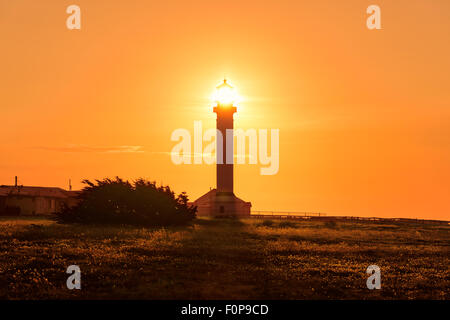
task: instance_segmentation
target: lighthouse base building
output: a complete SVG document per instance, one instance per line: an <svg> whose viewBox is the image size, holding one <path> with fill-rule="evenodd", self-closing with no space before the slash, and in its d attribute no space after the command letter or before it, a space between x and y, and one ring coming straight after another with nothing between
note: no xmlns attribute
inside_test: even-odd
<svg viewBox="0 0 450 320"><path fill-rule="evenodd" d="M237 197L232 193L223 193L217 192L217 189L213 189L208 192L193 202L193 205L197 206L197 216L237 216L241 217L245 216L249 216L251 212L251 202L246 202L241 199Z"/></svg>

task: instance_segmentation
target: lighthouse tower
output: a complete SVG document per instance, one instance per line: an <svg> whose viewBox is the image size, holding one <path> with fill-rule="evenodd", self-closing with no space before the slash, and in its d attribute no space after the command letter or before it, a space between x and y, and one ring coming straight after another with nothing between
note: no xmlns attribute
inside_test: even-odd
<svg viewBox="0 0 450 320"><path fill-rule="evenodd" d="M233 172L234 162L233 145L234 143L232 135L226 134L232 132L234 124L233 114L238 110L233 104L233 88L225 80L221 85L217 87L218 92L217 103L213 110L217 114L216 127L221 134L223 142L222 151L217 150L216 164L217 182L217 195L234 195L233 190Z"/></svg>
<svg viewBox="0 0 450 320"><path fill-rule="evenodd" d="M234 174L233 170L234 164L234 149L233 134L234 122L233 115L238 111L234 104L236 99L236 95L233 87L227 83L226 78L222 84L217 87L215 98L216 105L213 110L217 115L217 120L216 124L218 133L222 138L216 136L216 156L216 174L217 188L211 190L192 203L197 206L199 216L245 216L250 214L251 203L243 201L235 196L234 191Z"/></svg>

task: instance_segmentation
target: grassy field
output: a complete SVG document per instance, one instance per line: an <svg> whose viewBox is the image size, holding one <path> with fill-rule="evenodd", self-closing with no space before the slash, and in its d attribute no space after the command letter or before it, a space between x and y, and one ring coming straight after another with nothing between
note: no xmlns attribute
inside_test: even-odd
<svg viewBox="0 0 450 320"><path fill-rule="evenodd" d="M262 220L198 219L192 226L164 229L143 229L128 227L91 227L58 225L43 218L11 218L1 217L0 222L0 299L386 299L450 299L450 226L331 223L304 221L295 222ZM72 264L80 266L82 275L82 290L67 290L65 269ZM365 269L373 263L381 268L382 290L367 290Z"/></svg>

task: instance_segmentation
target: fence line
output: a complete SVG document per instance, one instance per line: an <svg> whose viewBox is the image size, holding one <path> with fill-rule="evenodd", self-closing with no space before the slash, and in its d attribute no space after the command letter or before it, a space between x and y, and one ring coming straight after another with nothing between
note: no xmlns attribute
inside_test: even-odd
<svg viewBox="0 0 450 320"><path fill-rule="evenodd" d="M263 211L259 210L257 211L252 211L251 214L252 215L277 216L286 216L284 215L293 216L298 216L305 217L316 216L314 217L326 216L326 214L325 213L315 212L305 212L285 211Z"/></svg>
<svg viewBox="0 0 450 320"><path fill-rule="evenodd" d="M431 224L450 225L450 221L436 220L421 219L405 218L391 218L369 217L347 216L329 216L325 213L313 212L273 211L251 211L251 218L258 218L262 219L266 218L283 219L308 219L326 221L336 221L363 222L368 222L391 223L398 223Z"/></svg>

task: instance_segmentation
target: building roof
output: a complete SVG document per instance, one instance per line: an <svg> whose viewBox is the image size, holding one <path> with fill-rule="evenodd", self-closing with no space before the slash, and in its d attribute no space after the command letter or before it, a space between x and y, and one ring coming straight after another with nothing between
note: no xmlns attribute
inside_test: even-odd
<svg viewBox="0 0 450 320"><path fill-rule="evenodd" d="M2 185L0 188L0 196L18 196L39 197L62 198L74 197L78 193L75 191L68 191L60 188L54 187L43 187L21 186L8 186Z"/></svg>

